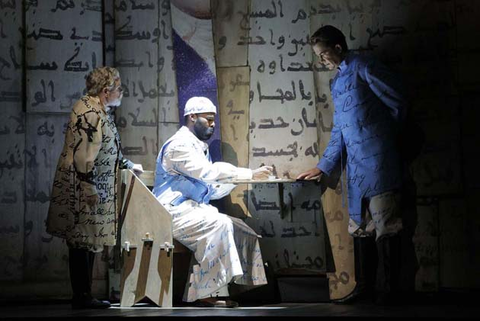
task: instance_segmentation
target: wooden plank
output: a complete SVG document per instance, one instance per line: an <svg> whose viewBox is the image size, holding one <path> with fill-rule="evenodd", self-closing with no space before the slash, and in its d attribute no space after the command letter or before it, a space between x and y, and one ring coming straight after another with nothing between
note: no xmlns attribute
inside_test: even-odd
<svg viewBox="0 0 480 321"><path fill-rule="evenodd" d="M274 166L277 177L294 178L304 169L314 167L318 161L317 128L315 117L315 103L313 76L311 71L312 53L308 40L309 32L309 20L296 20L298 12L307 8L308 1L284 1L279 4L262 1L252 1L250 24L252 26L248 39L245 43L249 45L249 61L251 68L250 117L250 152L249 159L250 167L254 168L262 164ZM265 12L277 12L270 16Z"/></svg>
<svg viewBox="0 0 480 321"><path fill-rule="evenodd" d="M348 233L348 223L349 219L348 210L348 202L345 195L345 206L342 205L341 187L339 181L337 189L327 189L322 196L322 204L330 242L335 268L335 272L329 275L330 299L336 299L343 298L352 292L356 284L355 279L353 239Z"/></svg>
<svg viewBox="0 0 480 321"><path fill-rule="evenodd" d="M103 65L108 66L115 67L115 11L114 7L115 5L115 1L102 1L103 9L103 21L104 35L103 52L105 61Z"/></svg>
<svg viewBox="0 0 480 321"><path fill-rule="evenodd" d="M218 79L219 111L222 126L220 127L222 140L222 149L223 161L227 162L240 167L248 167L249 147L248 141L249 113L249 86L250 72L248 67L232 67L228 68L217 68ZM237 217L242 217L249 216L247 205L248 186L237 186L226 199L225 204L227 214Z"/></svg>
<svg viewBox="0 0 480 321"><path fill-rule="evenodd" d="M177 92L173 46L171 11L169 1L163 1L160 6L159 11L159 24L158 29L162 35L159 39L159 47L158 68L160 89L158 121L164 123L179 123L178 97ZM159 130L159 148L162 144L161 142L164 137L161 136L161 128Z"/></svg>
<svg viewBox="0 0 480 321"><path fill-rule="evenodd" d="M85 77L87 73L98 66L103 65L102 33L102 2L97 0L84 3L71 2L65 7L61 2L45 1L39 1L29 2L26 6L25 18L26 24L26 78L26 102L27 112L59 112L68 113L73 103L82 96L85 86ZM88 23L75 23L79 21L88 21Z"/></svg>
<svg viewBox="0 0 480 321"><path fill-rule="evenodd" d="M249 24L248 23L248 10L249 0L212 0L213 24L213 31L215 47L215 56L217 68L224 67L243 66L247 66L247 46L241 45L242 41L248 37Z"/></svg>
<svg viewBox="0 0 480 321"><path fill-rule="evenodd" d="M249 108L249 82L250 76L249 67L233 67L229 68L217 68L219 88L219 109L222 125L221 130L224 155L224 160L237 166L244 167L248 167L248 154L249 146L248 142Z"/></svg>
<svg viewBox="0 0 480 321"><path fill-rule="evenodd" d="M160 252L164 252L160 247L166 243L173 244L172 227L172 220L170 215L145 185L130 171L123 170L123 173L127 188L126 195L131 191L130 199L124 212L123 223L121 227L121 241L119 245L122 246L127 242L137 249L133 265L130 260L124 268L122 279L121 306L131 306L146 296L158 305L163 306L171 306L172 298L172 264L172 260L165 260ZM144 246L143 240L148 235L153 241L152 245ZM161 275L166 272L170 271L169 275ZM134 180L133 187L130 183Z"/></svg>
<svg viewBox="0 0 480 321"><path fill-rule="evenodd" d="M177 132L181 125L178 123L159 123L158 132L158 151L162 147L165 142ZM157 156L156 154L155 158L155 162L156 162Z"/></svg>
<svg viewBox="0 0 480 321"><path fill-rule="evenodd" d="M353 247L353 239L348 233L348 223L349 219L347 195L344 190L344 204L342 204L341 183L332 177L328 182L329 186L322 196L322 205L335 268L334 272L329 274L330 299L340 299L351 293L356 285L355 278ZM352 14L346 2L329 1L320 3L316 1L310 1L310 35L323 25L332 24L348 35L347 41L351 49L366 48L367 40L366 33L358 31L367 28L371 23L371 16L366 10L370 3L358 4ZM317 129L319 140L319 160L329 142L333 125L333 116L335 108L330 94L330 83L337 71L330 71L324 68L318 61L318 57L314 56L313 60L315 72L315 100L318 125Z"/></svg>
<svg viewBox="0 0 480 321"><path fill-rule="evenodd" d="M146 292L147 282L149 275L149 268L152 255L152 244L145 241L142 245L142 253L140 259L140 263L135 291L135 303L137 303L146 296ZM158 283L154 285L158 287Z"/></svg>
<svg viewBox="0 0 480 321"><path fill-rule="evenodd" d="M159 1L139 7L133 2L129 2L124 6L117 6L115 12L115 65L120 72L124 91L122 105L116 112L117 119L116 123L122 139L122 151L125 156L136 163L141 163L145 169L151 170L155 169L155 160L158 150L157 134L159 114L159 97L166 94L159 83L159 68L164 65L159 61L159 45L162 34L159 28Z"/></svg>
<svg viewBox="0 0 480 321"><path fill-rule="evenodd" d="M134 269L137 256L137 248L132 248L127 251L122 248L122 265L120 282L121 306L129 306L133 305L135 301L135 297L134 293L130 291L126 291L126 288L131 288L135 289L137 284L129 284L134 280L138 280L134 278L127 283L127 279L131 279L130 275L131 275ZM135 271L135 274L139 272Z"/></svg>
<svg viewBox="0 0 480 321"><path fill-rule="evenodd" d="M283 1L279 2L251 1L251 7L247 17L251 28L248 37L238 43L248 47L248 59L251 70L250 86L249 165L251 169L263 165L270 165L274 167L274 173L278 178L293 179L302 171L315 166L318 160L318 143L314 85L311 48L308 43L309 19L297 19L298 13L308 9L308 1ZM326 269L325 258L325 230L321 219L320 198L320 189L300 183L285 184L283 189L276 184L253 184L248 194L248 209L251 216L245 221L262 236L261 243L263 257L275 271L293 269L300 269L307 273L311 270L324 273Z"/></svg>
<svg viewBox="0 0 480 321"><path fill-rule="evenodd" d="M314 0L310 0L308 10L304 11L309 17L311 22L310 35L314 33L319 28L324 25L332 25L341 30L345 36L350 49L357 50L368 49L369 33L367 29L372 27L372 16L378 12L378 7L383 5L385 2L380 3L374 0L358 1L347 1L325 0L320 1ZM298 17L304 17L299 11Z"/></svg>
<svg viewBox="0 0 480 321"><path fill-rule="evenodd" d="M155 178L155 172L153 171L145 171L139 175L138 176L139 179L149 188L153 187Z"/></svg>
<svg viewBox="0 0 480 321"><path fill-rule="evenodd" d="M135 179L130 201L125 216L121 232L122 245L127 240L133 245L143 244L141 240L148 231L152 239L157 240L161 243L168 242L172 244L171 216L142 182L128 170L126 181L127 188L130 184L130 179ZM165 227L160 227L151 224L160 224Z"/></svg>
<svg viewBox="0 0 480 321"><path fill-rule="evenodd" d="M210 1L195 2L181 1L173 1L171 7L172 27L174 54L175 72L178 96L179 116L183 125L183 113L186 102L192 97L197 96L203 96L209 98L215 106L218 106L218 101L216 67L214 55L214 45L212 29L212 23L210 7ZM216 130L212 136L208 141L210 153L213 161L218 161L222 159L221 152L221 142L220 131ZM215 123L217 128L221 127L219 114L217 113L215 117Z"/></svg>
<svg viewBox="0 0 480 321"><path fill-rule="evenodd" d="M128 264L122 268L120 290L121 288L120 297L120 307L128 307L133 306L136 302L136 291L138 283L138 278L140 271L140 264L143 250L143 246L141 246L131 253L128 253L128 261L123 261ZM127 272L130 271L130 273Z"/></svg>
<svg viewBox="0 0 480 321"><path fill-rule="evenodd" d="M173 287L173 251L167 252L159 248L160 244L156 241L153 245L150 263L148 267L148 281L146 285L145 293L147 297L152 298L153 302L162 307L172 307Z"/></svg>

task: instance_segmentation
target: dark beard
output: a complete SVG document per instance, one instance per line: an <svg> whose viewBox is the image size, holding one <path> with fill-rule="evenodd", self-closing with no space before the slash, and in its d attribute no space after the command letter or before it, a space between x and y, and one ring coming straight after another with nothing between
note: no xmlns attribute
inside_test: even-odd
<svg viewBox="0 0 480 321"><path fill-rule="evenodd" d="M213 135L214 131L214 127L205 127L201 124L198 122L197 121L194 125L194 131L195 135L198 139L202 141L206 141Z"/></svg>

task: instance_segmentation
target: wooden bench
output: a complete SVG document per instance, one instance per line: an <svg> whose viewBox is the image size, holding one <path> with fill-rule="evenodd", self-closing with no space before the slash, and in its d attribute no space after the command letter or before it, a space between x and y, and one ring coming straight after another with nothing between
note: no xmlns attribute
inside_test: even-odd
<svg viewBox="0 0 480 321"><path fill-rule="evenodd" d="M153 185L153 172L144 172L139 178L129 170L123 170L121 174L121 209L118 224L118 244L121 248L121 256L122 262L120 288L120 307L132 306L146 297L158 306L167 307L172 307L173 295L173 253L191 253L185 246L173 240L172 231L172 220L171 216L155 197L149 188Z"/></svg>
<svg viewBox="0 0 480 321"><path fill-rule="evenodd" d="M155 175L154 171L144 171L141 175L137 176L144 184L151 191L152 190L154 185ZM182 244L176 240L173 240L174 248L174 253L190 253L190 250Z"/></svg>

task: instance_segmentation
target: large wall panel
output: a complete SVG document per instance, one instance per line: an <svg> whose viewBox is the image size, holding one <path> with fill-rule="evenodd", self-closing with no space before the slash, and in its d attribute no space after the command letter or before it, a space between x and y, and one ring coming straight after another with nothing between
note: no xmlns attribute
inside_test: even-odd
<svg viewBox="0 0 480 321"><path fill-rule="evenodd" d="M307 1L284 1L278 2L252 1L250 16L250 36L242 42L249 47L249 63L251 68L250 103L250 152L249 161L251 168L264 164L274 166L276 176L293 178L304 169L312 167L318 162L317 127L315 116L315 95L312 72L312 52L308 43L309 23L306 19L298 20L297 13L307 8Z"/></svg>
<svg viewBox="0 0 480 321"><path fill-rule="evenodd" d="M250 28L248 37L241 39L239 43L248 46L248 61L251 69L250 88L249 163L251 169L263 165L274 166L274 174L278 177L295 178L300 172L315 166L318 160L318 145L314 82L313 78L312 53L308 40L310 29L310 22L308 18L299 16L308 9L308 1L251 1L248 21ZM251 217L247 221L263 238L261 242L263 256L272 263L275 270L292 269L307 269L325 273L325 231L321 217L320 189L307 183L284 184L284 190L279 184L253 185L249 192L248 207Z"/></svg>
<svg viewBox="0 0 480 321"><path fill-rule="evenodd" d="M178 100L175 71L173 47L172 28L170 0L162 0L161 2L159 14L159 30L162 35L159 41L159 48L158 67L160 92L159 97L159 122L170 123L179 123ZM159 147L163 144L162 139L166 141L165 137L160 136Z"/></svg>
<svg viewBox="0 0 480 321"><path fill-rule="evenodd" d="M45 223L49 206L52 186L58 159L63 147L66 125L69 119L69 114L60 115L46 115L28 114L26 122L28 130L26 134L26 197L24 267L25 279L30 280L68 280L68 251L64 240L47 234Z"/></svg>
<svg viewBox="0 0 480 321"><path fill-rule="evenodd" d="M244 40L247 39L249 31L249 0L212 0L212 9L214 25L213 24L215 47L215 55L217 67L247 66L248 52L247 54L248 47L243 44Z"/></svg>
<svg viewBox="0 0 480 321"><path fill-rule="evenodd" d="M166 94L163 87L159 86L159 76L158 69L161 65L159 58L159 45L162 34L159 21L160 3L148 1L127 2L123 1L115 1L115 64L121 74L124 91L124 96L121 107L116 111L117 123L122 140L122 149L124 156L136 163L141 163L146 170L153 170L158 147L157 144L158 109L159 96Z"/></svg>
<svg viewBox="0 0 480 321"><path fill-rule="evenodd" d="M418 264L418 269L415 282L415 290L421 292L434 292L438 290L440 286L440 274L439 237L439 208L438 199L426 199L419 202L417 207L418 215L418 223L413 238Z"/></svg>
<svg viewBox="0 0 480 321"><path fill-rule="evenodd" d="M249 144L248 140L249 128L249 87L250 71L248 67L217 68L219 101L219 110L221 122L222 151L223 161L227 162L240 167L248 167ZM247 200L248 198L248 186L241 185L236 187L228 197L228 201L225 204L227 214L238 217L243 217L248 214Z"/></svg>
<svg viewBox="0 0 480 321"><path fill-rule="evenodd" d="M22 75L23 59L21 46L22 42L22 35L20 31L22 26L22 8L21 1L1 2L0 29L0 109L2 113L0 121L0 180L0 281L20 281L23 276L23 255L24 232L25 188L24 184L25 158L23 151L25 147L25 115L22 109Z"/></svg>
<svg viewBox="0 0 480 321"><path fill-rule="evenodd" d="M26 107L28 112L69 112L73 103L83 95L85 87L85 77L88 72L97 67L103 65L102 22L102 2L98 0L76 2L51 1L27 1L26 18Z"/></svg>

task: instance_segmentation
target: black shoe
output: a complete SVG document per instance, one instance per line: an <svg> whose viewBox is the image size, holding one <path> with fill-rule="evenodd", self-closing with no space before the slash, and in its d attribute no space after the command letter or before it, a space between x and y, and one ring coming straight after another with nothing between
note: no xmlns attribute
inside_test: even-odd
<svg viewBox="0 0 480 321"><path fill-rule="evenodd" d="M72 301L72 308L75 309L104 309L112 307L109 301L102 301L95 298L89 297L84 297L82 298L74 298Z"/></svg>
<svg viewBox="0 0 480 321"><path fill-rule="evenodd" d="M352 292L350 294L343 298L331 300L331 302L335 303L336 304L350 304L362 302L372 302L372 295L371 291L368 291L366 287L362 287L356 286Z"/></svg>
<svg viewBox="0 0 480 321"><path fill-rule="evenodd" d="M344 298L332 300L333 303L342 304L349 304L361 302L373 303L373 289L375 281L376 267L377 256L376 253L376 243L374 237L354 237L354 264L356 285L353 291Z"/></svg>

